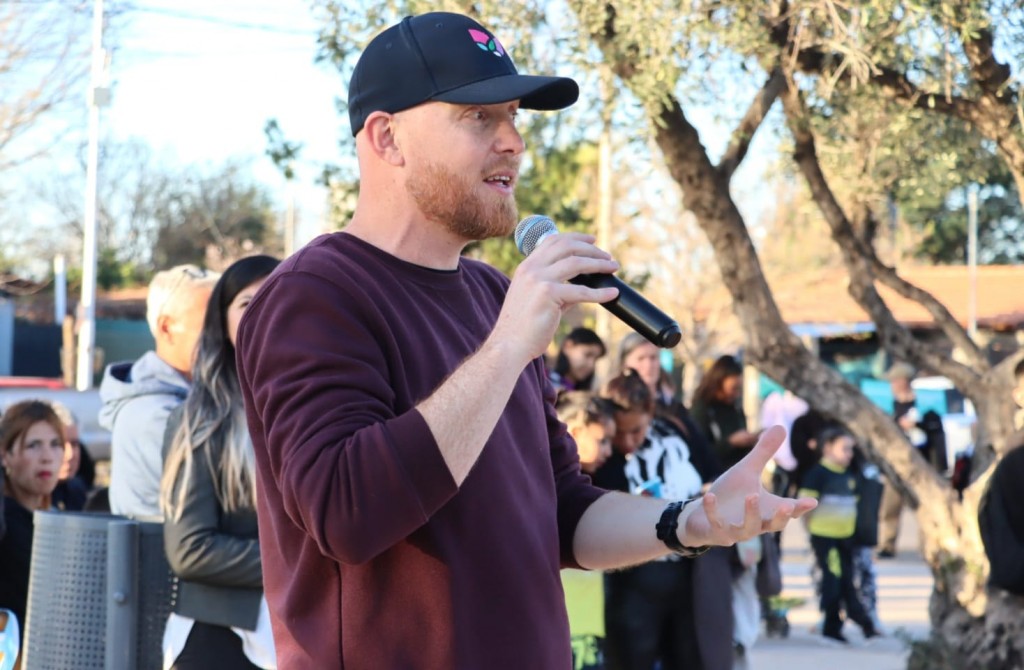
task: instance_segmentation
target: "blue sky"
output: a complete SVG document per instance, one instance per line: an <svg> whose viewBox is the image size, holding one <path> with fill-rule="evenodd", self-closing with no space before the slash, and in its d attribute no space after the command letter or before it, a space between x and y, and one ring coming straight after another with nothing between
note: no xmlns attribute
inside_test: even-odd
<svg viewBox="0 0 1024 670"><path fill-rule="evenodd" d="M154 157L175 164L219 165L230 159L248 161L254 178L266 185L283 210L286 199L285 180L264 154L266 144L263 129L267 119L276 118L289 140L304 143L296 190L300 244L321 232L326 192L314 184L315 166L341 159L337 139L349 131L347 121L336 112L335 99L345 94L345 81L328 65L315 63L317 25L305 0L138 0L116 18L108 47L113 47L110 60L112 102L103 115L103 135L114 140L140 139L154 149ZM759 136L753 151L734 182L734 193L742 208L758 210L764 203L763 159L775 143ZM691 108L687 114L706 131L704 141L715 156L727 140L723 126L709 109ZM52 156L57 164L68 164L85 140L85 104L68 112L80 122ZM53 169L45 161L26 171L29 180ZM744 107L748 98L744 91L734 98ZM756 212L751 211L747 222L756 223ZM82 0L83 7L91 6L91 0Z"/></svg>
<svg viewBox="0 0 1024 670"><path fill-rule="evenodd" d="M266 146L263 129L267 119L276 118L289 139L304 143L303 157L311 162L334 160L338 156L337 141L343 125L333 102L345 90L339 77L325 65L314 64L316 27L306 2L299 0L219 0L215 2L142 0L124 19L124 27L112 59L113 100L103 122L116 137L140 137L156 149L185 163L221 162L227 159L253 156L253 175L276 190L277 200L284 202L284 180L263 153ZM321 189L309 185L298 192L304 238L317 233L324 195ZM312 184L312 169L300 166L299 183Z"/></svg>

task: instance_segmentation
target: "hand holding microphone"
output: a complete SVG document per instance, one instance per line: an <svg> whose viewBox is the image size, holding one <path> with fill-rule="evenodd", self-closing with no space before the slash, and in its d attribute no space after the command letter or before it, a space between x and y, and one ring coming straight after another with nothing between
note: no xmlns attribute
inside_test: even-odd
<svg viewBox="0 0 1024 670"><path fill-rule="evenodd" d="M681 331L679 325L671 318L618 278L610 274L583 274L570 279L570 282L592 288L602 288L613 287L619 290L618 296L612 300L600 304L606 309L657 346L664 348L674 347L681 340ZM524 218L517 226L514 236L516 246L523 255L529 256L544 238L558 233L557 227L550 218L538 214Z"/></svg>

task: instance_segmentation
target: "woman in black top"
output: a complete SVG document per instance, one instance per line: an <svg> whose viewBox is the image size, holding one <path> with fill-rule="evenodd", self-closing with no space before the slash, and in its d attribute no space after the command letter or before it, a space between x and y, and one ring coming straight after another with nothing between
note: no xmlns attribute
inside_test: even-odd
<svg viewBox="0 0 1024 670"><path fill-rule="evenodd" d="M741 460L756 444L759 434L747 430L746 419L739 404L742 392L742 368L733 356L720 356L705 374L695 393L694 400L691 410L693 419L711 443L723 468L727 469Z"/></svg>
<svg viewBox="0 0 1024 670"><path fill-rule="evenodd" d="M0 608L10 609L18 618L21 630L25 631L25 624L33 533L33 513L38 510L49 510L52 506L52 493L56 486L65 448L62 424L50 405L41 401L31 400L17 403L8 408L0 419L0 458L3 464L5 533L0 541Z"/></svg>

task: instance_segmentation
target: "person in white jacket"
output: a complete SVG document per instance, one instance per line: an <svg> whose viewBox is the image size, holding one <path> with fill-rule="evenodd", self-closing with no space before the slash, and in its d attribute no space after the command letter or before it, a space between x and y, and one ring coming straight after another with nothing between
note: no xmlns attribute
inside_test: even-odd
<svg viewBox="0 0 1024 670"><path fill-rule="evenodd" d="M111 480L109 494L111 512L134 517L160 517L159 490L162 471L162 448L167 421L171 411L181 403L189 391L191 367L207 303L219 275L191 265L181 265L156 274L150 285L147 300L147 320L155 340L155 348L133 362L114 363L106 368L99 394L104 403L99 416L100 424L111 431Z"/></svg>

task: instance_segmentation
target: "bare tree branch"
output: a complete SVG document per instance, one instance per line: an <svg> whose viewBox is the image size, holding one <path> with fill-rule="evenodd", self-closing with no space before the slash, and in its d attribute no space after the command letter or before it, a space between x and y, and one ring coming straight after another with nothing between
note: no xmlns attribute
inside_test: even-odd
<svg viewBox="0 0 1024 670"><path fill-rule="evenodd" d="M1012 103L1014 96L1012 91L1005 86L1010 80L1012 73L1011 68L1007 65L999 62L994 55L994 34L989 30L980 30L976 37L967 37L961 40L970 66L972 77L986 95L996 99L1003 103L1008 102Z"/></svg>
<svg viewBox="0 0 1024 670"><path fill-rule="evenodd" d="M833 237L839 247L850 278L850 294L868 313L877 328L886 349L898 356L914 362L923 367L943 374L969 396L979 396L981 377L978 371L950 359L932 347L915 339L909 331L898 322L874 286L874 272L876 264L882 266L873 253L868 253L830 187L819 163L814 136L810 128L805 104L797 86L791 80L782 97L786 118L795 142L794 159L804 176L813 197L831 228ZM925 292L920 289L913 291L911 286L897 277L894 272L888 277L895 287L924 299ZM937 309L932 316L943 313L933 298L922 302L929 310Z"/></svg>
<svg viewBox="0 0 1024 670"><path fill-rule="evenodd" d="M730 180L733 174L745 157L753 137L780 93L785 88L785 78L781 69L777 66L770 74L768 79L755 98L737 127L732 134L729 145L718 166L719 172L726 181Z"/></svg>
<svg viewBox="0 0 1024 670"><path fill-rule="evenodd" d="M928 292L900 277L894 268L883 263L876 253L873 244L873 231L877 229L878 224L870 208L858 202L854 207L851 224L858 239L857 253L869 260L875 279L905 298L921 305L932 317L935 323L943 332L954 346L960 349L974 368L979 371L987 370L989 365L985 355L955 318L946 306Z"/></svg>

